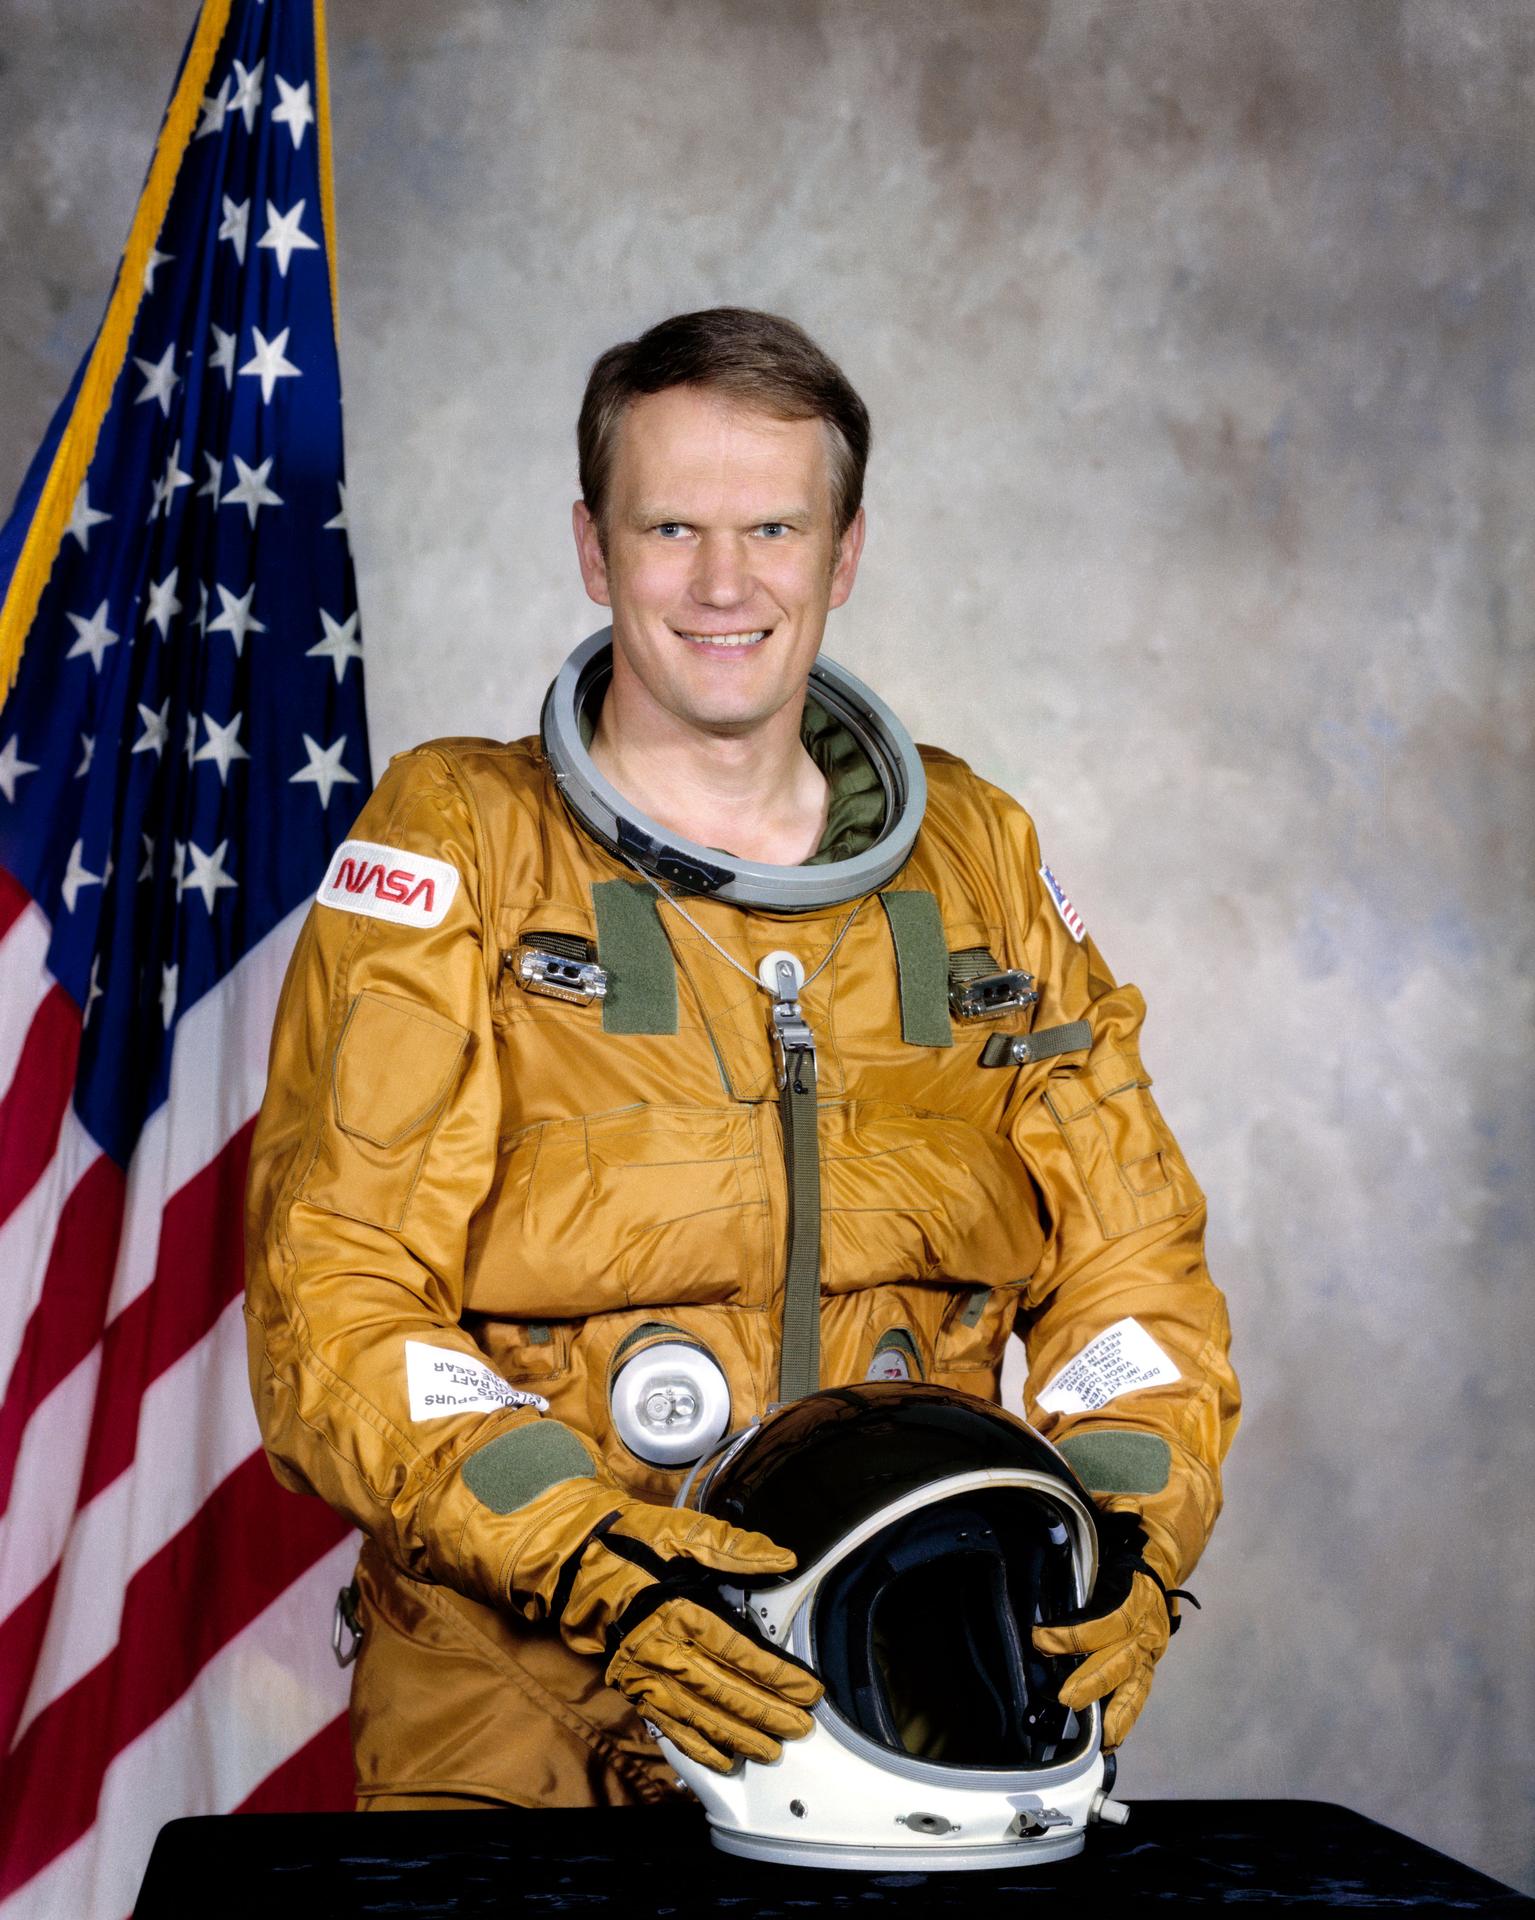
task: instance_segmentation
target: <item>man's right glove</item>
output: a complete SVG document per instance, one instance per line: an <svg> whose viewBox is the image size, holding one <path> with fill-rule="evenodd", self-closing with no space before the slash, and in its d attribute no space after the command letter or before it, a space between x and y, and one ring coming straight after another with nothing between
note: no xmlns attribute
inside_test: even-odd
<svg viewBox="0 0 1535 1920"><path fill-rule="evenodd" d="M742 1587L793 1570L795 1557L758 1532L738 1529L707 1515L645 1503L585 1476L558 1482L518 1510L529 1526L508 1570L511 1590L536 1597L529 1616L546 1615L574 1651L606 1657L605 1678L686 1755L714 1771L729 1772L737 1755L768 1762L779 1758L782 1740L808 1734L813 1724L809 1711L825 1689L811 1670L755 1633L718 1595L720 1576Z"/></svg>
<svg viewBox="0 0 1535 1920"><path fill-rule="evenodd" d="M1139 1519L1131 1513L1109 1511L1098 1514L1100 1561L1093 1593L1085 1606L1033 1629L1033 1646L1045 1655L1085 1655L1060 1690L1060 1702L1078 1712L1094 1700L1110 1696L1103 1714L1102 1743L1105 1750L1116 1750L1128 1733L1149 1695L1154 1667L1180 1622L1171 1601L1183 1597L1198 1606L1192 1595L1167 1585L1145 1557L1147 1539Z"/></svg>

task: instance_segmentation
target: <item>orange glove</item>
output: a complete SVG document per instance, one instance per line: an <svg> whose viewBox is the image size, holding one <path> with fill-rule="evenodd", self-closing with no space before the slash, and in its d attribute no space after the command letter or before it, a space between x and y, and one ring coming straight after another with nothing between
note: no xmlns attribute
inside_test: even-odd
<svg viewBox="0 0 1535 1920"><path fill-rule="evenodd" d="M606 1655L606 1680L630 1697L647 1720L688 1756L717 1772L730 1772L736 1755L767 1762L779 1758L782 1740L808 1734L813 1724L809 1711L825 1689L811 1670L769 1643L718 1597L720 1575L741 1586L793 1570L794 1556L757 1532L739 1529L706 1515L652 1505L587 1481L565 1481L525 1509L531 1519L542 1506L536 1537L545 1577L514 1583L538 1594L565 1641L576 1651Z"/></svg>
<svg viewBox="0 0 1535 1920"><path fill-rule="evenodd" d="M1105 1751L1119 1747L1148 1698L1155 1665L1180 1621L1171 1601L1185 1597L1198 1606L1192 1595L1166 1586L1144 1557L1147 1536L1134 1513L1099 1513L1100 1563L1092 1597L1083 1607L1033 1630L1033 1644L1042 1654L1083 1656L1059 1692L1060 1702L1078 1712L1097 1699L1112 1695L1104 1711L1102 1742Z"/></svg>

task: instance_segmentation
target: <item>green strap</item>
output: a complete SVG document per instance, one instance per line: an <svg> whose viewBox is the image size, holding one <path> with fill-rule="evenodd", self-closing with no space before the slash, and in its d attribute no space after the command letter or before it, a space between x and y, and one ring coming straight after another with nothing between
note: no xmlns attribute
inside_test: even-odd
<svg viewBox="0 0 1535 1920"><path fill-rule="evenodd" d="M608 991L602 1003L602 1027L607 1033L675 1035L678 1030L678 1002L675 958L659 917L655 892L647 883L616 879L591 885L599 961L608 974Z"/></svg>
<svg viewBox="0 0 1535 1920"><path fill-rule="evenodd" d="M809 1050L786 1055L786 1075L780 1098L788 1192L788 1248L783 1305L779 1400L789 1402L817 1390L819 1385L820 1307L819 1256L820 1224L820 1191L817 1134L816 1060Z"/></svg>
<svg viewBox="0 0 1535 1920"><path fill-rule="evenodd" d="M951 1047L954 1043L948 1008L949 952L938 903L930 891L904 889L879 895L889 923L896 954L903 1042L930 1047Z"/></svg>
<svg viewBox="0 0 1535 1920"><path fill-rule="evenodd" d="M1092 1041L1092 1031L1089 1021L1078 1021L1022 1035L994 1034L988 1039L981 1055L980 1064L984 1067L1008 1067L1088 1049Z"/></svg>
<svg viewBox="0 0 1535 1920"><path fill-rule="evenodd" d="M982 1287L971 1290L957 1316L959 1323L968 1329L972 1329L979 1323L991 1298L992 1288Z"/></svg>

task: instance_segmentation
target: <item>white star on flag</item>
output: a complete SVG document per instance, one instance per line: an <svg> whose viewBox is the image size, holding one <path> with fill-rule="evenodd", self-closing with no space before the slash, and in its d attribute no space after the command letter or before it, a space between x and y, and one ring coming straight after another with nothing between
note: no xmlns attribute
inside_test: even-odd
<svg viewBox="0 0 1535 1920"><path fill-rule="evenodd" d="M205 712L201 719L209 737L193 756L195 761L211 760L216 765L222 785L226 784L231 762L236 759L248 760L251 756L238 741L238 734L244 716L237 712L228 723L221 725Z"/></svg>
<svg viewBox="0 0 1535 1920"><path fill-rule="evenodd" d="M216 237L220 240L229 239L232 243L239 263L243 265L247 241L250 201L236 202L226 193L222 198L223 218Z"/></svg>
<svg viewBox="0 0 1535 1920"><path fill-rule="evenodd" d="M222 479L222 462L220 458L211 453L204 451L202 455L207 471L203 485L198 490L197 497L211 496L217 505Z"/></svg>
<svg viewBox="0 0 1535 1920"><path fill-rule="evenodd" d="M72 778L83 778L90 772L93 761L95 742L95 736L82 732L80 737L82 745L82 759Z"/></svg>
<svg viewBox="0 0 1535 1920"><path fill-rule="evenodd" d="M254 585L249 588L244 596L238 598L221 584L216 584L216 590L220 598L222 610L208 625L207 631L211 633L223 631L230 633L236 649L237 657L243 654L243 643L247 632L266 632L265 624L254 616L252 609Z"/></svg>
<svg viewBox="0 0 1535 1920"><path fill-rule="evenodd" d="M239 59L233 61L237 84L228 104L228 111L242 113L248 134L253 130L254 118L260 103L265 59L257 61L254 67L248 71Z"/></svg>
<svg viewBox="0 0 1535 1920"><path fill-rule="evenodd" d="M361 659L363 650L356 636L358 615L355 611L344 623L338 622L321 608L320 613L324 634L321 641L306 651L306 657L318 657L328 659L333 663L337 684L343 680L349 661L354 658Z"/></svg>
<svg viewBox="0 0 1535 1920"><path fill-rule="evenodd" d="M89 1027L93 1007L96 1000L103 996L103 990L98 983L101 956L99 952L93 956L88 988L87 999L83 1010L82 1027Z"/></svg>
<svg viewBox="0 0 1535 1920"><path fill-rule="evenodd" d="M134 363L145 378L146 384L136 399L135 405L152 399L160 403L164 416L168 417L171 397L180 377L173 372L174 343L167 346L159 362L152 362L134 355Z"/></svg>
<svg viewBox="0 0 1535 1920"><path fill-rule="evenodd" d="M285 214L279 215L274 203L269 199L266 203L268 225L258 242L258 246L275 250L280 277L286 277L292 254L296 250L318 250L318 243L298 226L307 201L299 199Z"/></svg>
<svg viewBox="0 0 1535 1920"><path fill-rule="evenodd" d="M179 966L172 964L162 966L162 985L159 998L164 1029L169 1030L173 1020L177 999Z"/></svg>
<svg viewBox="0 0 1535 1920"><path fill-rule="evenodd" d="M83 840L77 839L71 848L66 871L61 884L61 892L66 911L72 914L75 910L79 893L82 887L101 884L101 877L86 870L83 863Z"/></svg>
<svg viewBox="0 0 1535 1920"><path fill-rule="evenodd" d="M176 839L173 843L173 881L178 901L186 885L184 875L187 843ZM195 727L195 720L190 723Z"/></svg>
<svg viewBox="0 0 1535 1920"><path fill-rule="evenodd" d="M288 377L300 377L300 369L286 359L285 350L291 329L285 327L270 343L259 328L253 328L255 348L252 359L239 369L240 374L259 377L262 385L263 403L270 403L277 379Z"/></svg>
<svg viewBox="0 0 1535 1920"><path fill-rule="evenodd" d="M193 137L199 139L222 131L229 107L228 91L229 81L227 74L216 95L206 95L202 97L201 106L203 117Z"/></svg>
<svg viewBox="0 0 1535 1920"><path fill-rule="evenodd" d="M340 530L344 532L349 530L348 514L345 482L338 482L339 508L337 513L324 524L323 530Z"/></svg>
<svg viewBox="0 0 1535 1920"><path fill-rule="evenodd" d="M147 833L140 833L144 848L144 863L137 876L138 883L153 879L155 838Z"/></svg>
<svg viewBox="0 0 1535 1920"><path fill-rule="evenodd" d="M158 627L162 641L166 638L170 621L175 614L182 610L182 605L175 593L179 570L173 567L163 581L149 585L149 602L144 617L144 624L153 623Z"/></svg>
<svg viewBox="0 0 1535 1920"><path fill-rule="evenodd" d="M78 637L66 655L66 659L88 654L96 673L100 672L104 651L117 642L120 637L107 626L108 601L104 598L89 620L71 612L66 616L76 630Z"/></svg>
<svg viewBox="0 0 1535 1920"><path fill-rule="evenodd" d="M290 777L290 784L310 782L316 785L322 807L328 807L333 788L337 783L358 784L357 777L340 765L340 758L346 744L346 735L341 735L331 746L323 748L306 732L303 737L309 764Z"/></svg>
<svg viewBox="0 0 1535 1920"><path fill-rule="evenodd" d="M18 737L14 732L4 748L0 750L0 790L7 802L15 802L17 784L22 777L38 769L37 763L28 763L18 757Z"/></svg>
<svg viewBox="0 0 1535 1920"><path fill-rule="evenodd" d="M278 75L273 75L281 98L281 104L271 112L270 119L275 124L287 124L295 149L301 148L306 127L314 123L315 117L310 98L310 84L307 79L295 87Z"/></svg>
<svg viewBox="0 0 1535 1920"><path fill-rule="evenodd" d="M170 699L168 695L158 712L141 702L137 704L139 714L146 729L132 749L133 754L152 750L157 757L161 756L168 739Z"/></svg>
<svg viewBox="0 0 1535 1920"><path fill-rule="evenodd" d="M205 639L208 625L208 615L209 593L206 583L199 580L200 603L196 620L200 634Z"/></svg>
<svg viewBox="0 0 1535 1920"><path fill-rule="evenodd" d="M158 267L171 261L175 256L171 254L162 254L152 243L150 255L145 265L143 279L144 291L150 294L153 290L154 277Z"/></svg>
<svg viewBox="0 0 1535 1920"><path fill-rule="evenodd" d="M89 501L88 482L81 485L73 505L66 533L76 537L82 549L88 551L91 530L94 526L108 521L113 517L109 514L92 508Z"/></svg>
<svg viewBox="0 0 1535 1920"><path fill-rule="evenodd" d="M212 913L216 896L221 889L234 889L238 883L224 871L223 864L229 843L226 838L210 853L206 853L194 843L188 843L187 849L193 862L193 871L183 879L182 892L199 892L208 912Z"/></svg>
<svg viewBox="0 0 1535 1920"><path fill-rule="evenodd" d="M154 482L154 500L148 517L151 522L163 510L168 519L175 492L180 488L191 484L193 476L179 468L180 438L168 456L164 476Z"/></svg>
<svg viewBox="0 0 1535 1920"><path fill-rule="evenodd" d="M210 323L215 344L208 360L210 370L222 371L226 379L226 389L231 391L234 375L234 358L237 341L237 333L224 330L215 323ZM212 459L211 455L204 454L205 459Z"/></svg>
<svg viewBox="0 0 1535 1920"><path fill-rule="evenodd" d="M271 455L256 469L249 466L236 454L233 459L239 475L239 483L224 493L219 504L226 507L231 504L242 505L248 509L250 526L255 527L258 511L262 506L283 504L281 497L265 485L275 460Z"/></svg>

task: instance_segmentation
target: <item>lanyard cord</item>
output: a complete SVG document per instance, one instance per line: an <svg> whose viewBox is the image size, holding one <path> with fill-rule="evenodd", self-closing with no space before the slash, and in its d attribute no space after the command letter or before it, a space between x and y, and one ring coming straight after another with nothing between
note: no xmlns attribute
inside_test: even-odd
<svg viewBox="0 0 1535 1920"><path fill-rule="evenodd" d="M654 891L658 897L672 907L710 947L734 969L776 1002L779 994L764 985L759 976L743 965L706 931L682 905L679 899L668 891L627 853L621 853L622 857ZM856 903L838 931L826 953L797 989L800 994L816 979L833 958L857 916L874 896L867 895Z"/></svg>

